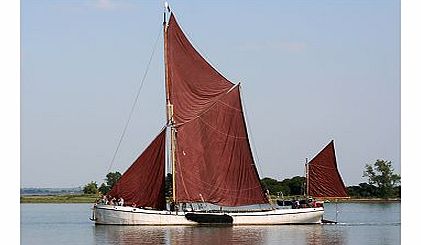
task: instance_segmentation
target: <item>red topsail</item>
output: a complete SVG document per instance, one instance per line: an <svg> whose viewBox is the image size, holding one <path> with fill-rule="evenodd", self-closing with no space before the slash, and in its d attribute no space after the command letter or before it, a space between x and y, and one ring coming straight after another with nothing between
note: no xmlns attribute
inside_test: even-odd
<svg viewBox="0 0 421 245"><path fill-rule="evenodd" d="M216 71L194 48L182 31L172 14L168 24L167 35L167 58L170 101L173 107L176 130L176 196L177 202L206 202L226 206L236 206L269 203L262 189L252 155L242 108L239 88Z"/></svg>
<svg viewBox="0 0 421 245"><path fill-rule="evenodd" d="M309 162L308 167L308 195L315 197L320 197L341 198L348 197L346 189L338 170L337 165L334 146L333 139L328 145Z"/></svg>

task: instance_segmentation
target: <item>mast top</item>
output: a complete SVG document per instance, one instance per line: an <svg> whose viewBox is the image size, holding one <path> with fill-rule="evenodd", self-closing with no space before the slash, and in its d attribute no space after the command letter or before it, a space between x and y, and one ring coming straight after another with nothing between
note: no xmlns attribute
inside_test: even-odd
<svg viewBox="0 0 421 245"><path fill-rule="evenodd" d="M171 12L169 5L167 1L165 1L164 4L164 10L163 17L164 15L164 19L163 23L165 27L167 23L167 19L166 15L167 13L170 14Z"/></svg>
<svg viewBox="0 0 421 245"><path fill-rule="evenodd" d="M167 1L165 1L164 4L164 11L170 13L171 11L169 5Z"/></svg>

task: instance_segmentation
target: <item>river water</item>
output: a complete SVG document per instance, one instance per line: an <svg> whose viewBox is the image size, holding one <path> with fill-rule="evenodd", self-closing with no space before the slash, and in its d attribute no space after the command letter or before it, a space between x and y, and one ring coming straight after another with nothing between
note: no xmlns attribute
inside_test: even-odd
<svg viewBox="0 0 421 245"><path fill-rule="evenodd" d="M325 219L336 220L336 211L338 224L320 225L291 225L269 226L201 226L197 227L185 226L173 226L169 227L161 226L108 226L100 225L96 226L88 219L91 215L91 204L21 204L21 244L29 244L33 245L44 244L174 244L300 244L400 244L401 232L400 203L372 204L340 203L336 205L328 202L325 206Z"/></svg>

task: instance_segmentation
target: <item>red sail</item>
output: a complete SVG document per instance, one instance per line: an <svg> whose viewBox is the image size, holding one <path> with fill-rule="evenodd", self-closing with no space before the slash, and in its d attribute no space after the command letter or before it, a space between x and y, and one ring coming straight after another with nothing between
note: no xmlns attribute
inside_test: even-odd
<svg viewBox="0 0 421 245"><path fill-rule="evenodd" d="M194 48L185 36L172 14L170 18L168 30L167 56L170 100L174 107L174 120L177 127L176 144L176 197L178 202L206 202L226 206L237 206L254 204L269 203L262 190L249 143L240 97L239 88L225 78L212 67Z"/></svg>
<svg viewBox="0 0 421 245"><path fill-rule="evenodd" d="M163 130L153 141L123 175L108 194L113 197L119 198L123 198L126 205L134 205L142 207L150 207L161 210L165 210L166 204L164 193L165 179L165 130Z"/></svg>
<svg viewBox="0 0 421 245"><path fill-rule="evenodd" d="M347 191L342 179L338 171L335 153L333 139L328 145L309 162L308 167L308 174L309 180L308 195L315 197L340 197L338 198L348 197Z"/></svg>

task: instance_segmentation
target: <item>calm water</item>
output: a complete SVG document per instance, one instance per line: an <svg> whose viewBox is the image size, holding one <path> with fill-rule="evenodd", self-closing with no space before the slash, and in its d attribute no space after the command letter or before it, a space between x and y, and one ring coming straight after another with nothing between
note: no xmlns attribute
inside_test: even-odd
<svg viewBox="0 0 421 245"><path fill-rule="evenodd" d="M338 225L296 225L274 226L240 226L208 227L152 227L130 226L95 226L89 221L91 204L21 204L21 244L148 244L294 244L400 244L401 233L400 208L400 203L392 203L388 204L338 204ZM325 218L335 220L336 204L325 204L326 213Z"/></svg>

